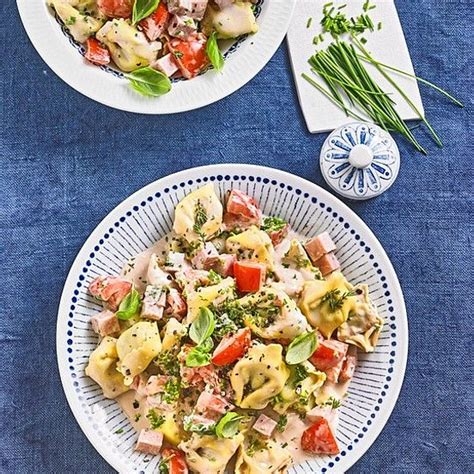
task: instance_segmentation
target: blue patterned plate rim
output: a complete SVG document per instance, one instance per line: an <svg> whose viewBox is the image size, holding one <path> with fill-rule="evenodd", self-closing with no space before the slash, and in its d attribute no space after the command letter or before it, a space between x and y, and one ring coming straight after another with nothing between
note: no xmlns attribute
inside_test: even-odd
<svg viewBox="0 0 474 474"><path fill-rule="evenodd" d="M66 279L58 311L56 346L59 370L64 391L73 414L84 433L95 448L110 465L119 472L130 472L129 459L120 459L121 454L116 449L105 446L79 400L77 376L73 364L74 345L72 328L75 308L76 296L89 266L104 239L136 212L150 204L186 186L196 187L210 181L214 182L229 181L240 183L258 183L289 192L308 203L307 209L321 209L325 212L324 219L332 219L332 223L340 223L354 237L356 249L367 253L369 266L376 268L389 303L390 318L386 317L387 338L392 344L384 345L391 357L387 371L372 374L368 377L358 377L368 383L372 377L379 377L384 390L377 391L379 399L374 402L374 412L367 414L360 432L351 440L345 443L343 451L337 456L322 456L294 468L290 472L325 472L341 472L347 470L365 453L381 432L392 412L402 387L408 355L408 324L403 294L395 271L384 249L368 226L347 206L338 199L317 185L290 173L263 166L240 164L220 164L192 168L163 177L137 191L127 198L107 215L90 235L77 255ZM362 365L365 369L368 362L379 362L363 359ZM367 367L373 371L385 368L377 367ZM145 473L146 467L142 470L133 472Z"/></svg>

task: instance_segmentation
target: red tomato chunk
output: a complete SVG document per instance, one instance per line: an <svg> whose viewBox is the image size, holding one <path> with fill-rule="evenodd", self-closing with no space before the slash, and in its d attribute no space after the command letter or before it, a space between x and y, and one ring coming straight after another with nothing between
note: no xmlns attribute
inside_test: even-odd
<svg viewBox="0 0 474 474"><path fill-rule="evenodd" d="M301 440L301 446L305 451L317 454L329 454L334 455L340 452L336 439L328 422L324 417L315 417L316 419L313 425L304 431Z"/></svg>

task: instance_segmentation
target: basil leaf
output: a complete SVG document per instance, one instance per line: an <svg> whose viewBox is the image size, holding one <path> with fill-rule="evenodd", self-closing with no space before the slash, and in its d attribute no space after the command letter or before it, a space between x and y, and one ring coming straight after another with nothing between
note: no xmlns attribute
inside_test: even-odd
<svg viewBox="0 0 474 474"><path fill-rule="evenodd" d="M165 74L150 67L142 67L124 76L130 81L130 85L134 90L142 95L149 97L158 97L167 93L171 90L171 82Z"/></svg>
<svg viewBox="0 0 474 474"><path fill-rule="evenodd" d="M235 436L239 432L239 428L240 422L244 417L234 412L228 412L225 416L221 418L221 419L216 426L215 431L217 437L222 438L231 438Z"/></svg>
<svg viewBox="0 0 474 474"><path fill-rule="evenodd" d="M288 364L293 365L298 364L305 361L310 358L315 351L318 345L318 340L314 331L309 333L304 333L295 338L289 346L288 346L285 359Z"/></svg>
<svg viewBox="0 0 474 474"><path fill-rule="evenodd" d="M161 0L135 0L133 8L132 17L132 23L135 24L141 20L151 15L157 8Z"/></svg>
<svg viewBox="0 0 474 474"><path fill-rule="evenodd" d="M209 351L204 348L200 346L196 346L189 352L186 358L185 362L187 367L199 367L209 365L211 360L211 355Z"/></svg>
<svg viewBox="0 0 474 474"><path fill-rule="evenodd" d="M194 320L190 327L189 332L189 336L197 345L201 345L204 341L210 337L214 331L215 327L215 323L214 314L207 308L201 306L198 317Z"/></svg>
<svg viewBox="0 0 474 474"><path fill-rule="evenodd" d="M222 53L219 47L217 40L216 32L213 32L208 39L206 46L206 53L210 61L213 66L217 71L221 71L224 66L224 58Z"/></svg>
<svg viewBox="0 0 474 474"><path fill-rule="evenodd" d="M141 300L138 291L132 288L132 289L125 297L119 305L119 309L116 313L116 317L121 320L128 320L138 314L140 307Z"/></svg>

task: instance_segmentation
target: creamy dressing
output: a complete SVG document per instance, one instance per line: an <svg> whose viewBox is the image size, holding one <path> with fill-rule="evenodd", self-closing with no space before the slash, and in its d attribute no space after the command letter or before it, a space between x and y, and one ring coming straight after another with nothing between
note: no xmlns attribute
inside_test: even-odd
<svg viewBox="0 0 474 474"><path fill-rule="evenodd" d="M148 419L146 417L146 398L140 395L134 390L130 390L116 398L118 403L134 428L138 432L150 426ZM134 408L134 402L138 402L138 407Z"/></svg>

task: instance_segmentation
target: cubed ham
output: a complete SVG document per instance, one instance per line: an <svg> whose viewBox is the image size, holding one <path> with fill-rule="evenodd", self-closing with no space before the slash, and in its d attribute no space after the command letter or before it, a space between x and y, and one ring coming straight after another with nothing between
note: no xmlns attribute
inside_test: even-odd
<svg viewBox="0 0 474 474"><path fill-rule="evenodd" d="M269 231L268 234L271 240L272 240L272 244L275 246L281 243L286 236L288 235L290 229L290 225L286 224L282 229L278 230Z"/></svg>
<svg viewBox="0 0 474 474"><path fill-rule="evenodd" d="M194 19L199 21L203 18L208 4L208 0L168 0L168 8L170 12L179 15L185 14Z"/></svg>
<svg viewBox="0 0 474 474"><path fill-rule="evenodd" d="M139 23L145 34L150 41L154 41L158 39L164 32L168 23L170 15L164 2L160 2L156 10L151 15L144 19Z"/></svg>
<svg viewBox="0 0 474 474"><path fill-rule="evenodd" d="M210 365L198 367L186 367L185 361L188 354L192 347L189 345L182 346L182 348L178 356L178 360L180 364L180 375L182 379L182 383L184 387L189 386L203 390L206 385L213 387L214 391L218 393L220 390L220 382L219 377L214 366Z"/></svg>
<svg viewBox="0 0 474 474"><path fill-rule="evenodd" d="M113 335L120 332L120 325L115 313L108 310L105 310L101 312L94 315L91 319L91 324L94 331L102 337Z"/></svg>
<svg viewBox="0 0 474 474"><path fill-rule="evenodd" d="M167 256L164 268L167 272L173 272L182 271L191 267L186 261L186 257L184 253L170 251Z"/></svg>
<svg viewBox="0 0 474 474"><path fill-rule="evenodd" d="M135 450L146 454L155 455L159 454L162 446L163 440L163 435L161 432L149 429L141 429L135 449Z"/></svg>
<svg viewBox="0 0 474 474"><path fill-rule="evenodd" d="M201 250L197 252L195 256L191 260L192 265L197 269L204 269L206 264L207 260L211 258L211 259L220 256L215 246L211 242L207 242Z"/></svg>
<svg viewBox="0 0 474 474"><path fill-rule="evenodd" d="M124 297L132 290L132 283L119 277L105 276L99 276L91 282L89 289L90 293L96 298L106 303L106 306L113 311L116 311Z"/></svg>
<svg viewBox="0 0 474 474"><path fill-rule="evenodd" d="M338 381L343 383L351 380L354 374L357 363L357 346L349 345L346 356L341 371L339 375Z"/></svg>
<svg viewBox="0 0 474 474"><path fill-rule="evenodd" d="M219 9L223 9L231 5L236 0L214 0Z"/></svg>
<svg viewBox="0 0 474 474"><path fill-rule="evenodd" d="M227 198L224 216L224 223L226 228L230 230L236 228L244 229L252 225L260 226L262 219L262 213L258 206L257 202L251 197L239 190L234 189L229 194Z"/></svg>
<svg viewBox="0 0 474 474"><path fill-rule="evenodd" d="M318 267L324 277L325 276L340 268L340 264L337 258L334 253L328 253L315 262L315 266Z"/></svg>
<svg viewBox="0 0 474 474"><path fill-rule="evenodd" d="M323 256L332 252L337 248L330 236L328 232L324 232L311 239L305 244L305 248L309 256L314 264L323 257Z"/></svg>
<svg viewBox="0 0 474 474"><path fill-rule="evenodd" d="M233 276L233 265L237 260L236 255L232 254L223 254L216 256L207 258L204 264L204 270L212 270L214 271L223 277Z"/></svg>
<svg viewBox="0 0 474 474"><path fill-rule="evenodd" d="M154 395L158 393L162 393L166 384L170 379L170 376L162 375L152 375L148 380L145 387L145 395Z"/></svg>
<svg viewBox="0 0 474 474"><path fill-rule="evenodd" d="M325 372L327 376L327 380L332 382L337 383L339 378L348 348L348 344L343 343L332 339L321 341L317 349L311 357L310 360L317 369Z"/></svg>
<svg viewBox="0 0 474 474"><path fill-rule="evenodd" d="M157 321L163 318L164 309L166 305L166 290L160 287L153 285L148 285L146 288L141 311L141 317L145 319L155 320Z"/></svg>
<svg viewBox="0 0 474 474"><path fill-rule="evenodd" d="M274 430L278 423L272 419L264 414L261 414L258 418L254 424L252 428L256 431L262 435L267 438L271 437Z"/></svg>
<svg viewBox="0 0 474 474"><path fill-rule="evenodd" d="M160 58L153 63L153 68L158 70L164 74L168 77L170 77L178 71L178 67L175 60L174 61L174 57L170 52L164 56Z"/></svg>
<svg viewBox="0 0 474 474"><path fill-rule="evenodd" d="M197 32L197 25L193 18L185 15L180 16L178 15L173 15L170 21L168 28L168 33L172 36L180 38L187 38Z"/></svg>
<svg viewBox="0 0 474 474"><path fill-rule="evenodd" d="M130 387L131 390L135 390L139 396L146 396L146 387L147 381L144 375L140 374L135 376Z"/></svg>
<svg viewBox="0 0 474 474"><path fill-rule="evenodd" d="M180 321L187 313L187 307L186 302L177 289L171 288L167 296L166 303L167 305L165 313L174 317Z"/></svg>
<svg viewBox="0 0 474 474"><path fill-rule="evenodd" d="M219 395L215 395L207 391L203 391L200 395L196 403L195 409L195 413L206 417L210 419L216 420L229 411L234 408L232 404Z"/></svg>

